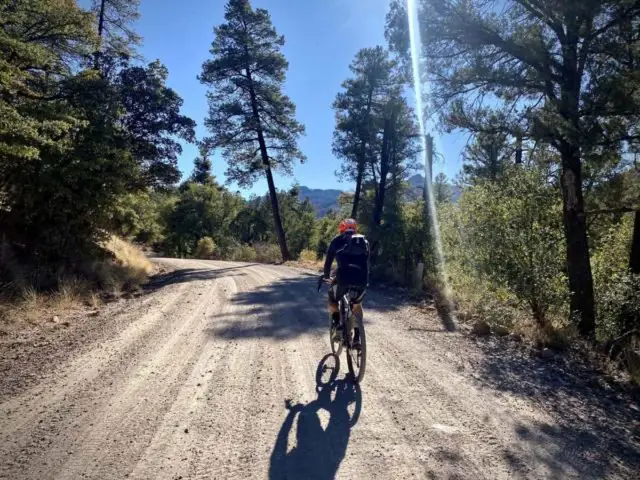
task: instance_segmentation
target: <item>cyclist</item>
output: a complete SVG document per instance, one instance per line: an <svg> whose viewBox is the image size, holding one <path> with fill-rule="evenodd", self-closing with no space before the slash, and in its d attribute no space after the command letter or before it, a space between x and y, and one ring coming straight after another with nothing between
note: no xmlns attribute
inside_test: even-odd
<svg viewBox="0 0 640 480"><path fill-rule="evenodd" d="M338 300L349 290L356 292L356 298L352 297L353 313L361 318L363 313L361 304L368 284L369 276L369 244L365 237L357 233L357 222L350 218L341 221L339 225L339 233L331 242L327 250L323 275L320 279L330 284L328 296L328 308L334 327L338 327L340 318ZM335 280L331 280L330 274L334 258L338 265L336 272ZM359 343L359 333L357 328L354 343L356 347Z"/></svg>

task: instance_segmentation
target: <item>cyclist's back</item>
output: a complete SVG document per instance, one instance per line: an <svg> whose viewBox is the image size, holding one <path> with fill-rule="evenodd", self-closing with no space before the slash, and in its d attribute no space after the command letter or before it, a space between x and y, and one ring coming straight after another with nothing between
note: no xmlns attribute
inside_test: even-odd
<svg viewBox="0 0 640 480"><path fill-rule="evenodd" d="M338 301L349 289L355 290L359 293L351 299L355 306L353 312L358 315L362 315L361 303L368 285L369 275L369 243L363 235L357 234L357 225L354 219L346 219L339 223L339 235L333 239L327 251L324 268L323 276L326 280L330 277L331 269L334 259L337 261L338 267L336 274L336 284L329 290L328 309L334 323L339 322Z"/></svg>
<svg viewBox="0 0 640 480"><path fill-rule="evenodd" d="M368 286L369 266L369 246L368 242L364 236L351 231L348 231L335 237L332 241L328 249L325 261L324 272L325 279L329 277L330 271L334 258L337 263L336 280L339 286L346 288L350 287L364 289Z"/></svg>

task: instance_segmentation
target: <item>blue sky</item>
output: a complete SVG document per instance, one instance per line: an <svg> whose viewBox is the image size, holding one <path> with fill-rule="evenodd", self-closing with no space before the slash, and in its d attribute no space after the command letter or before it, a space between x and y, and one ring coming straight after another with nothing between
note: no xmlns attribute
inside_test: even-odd
<svg viewBox="0 0 640 480"><path fill-rule="evenodd" d="M277 177L277 187L284 188L295 182L313 188L338 188L347 190L353 187L348 183L340 183L334 174L340 163L330 152L334 120L331 104L343 80L349 76L348 66L356 52L361 48L385 44L384 27L389 0L252 0L253 7L268 8L277 31L285 36L286 43L282 50L290 65L284 90L297 105L297 119L306 126L306 136L300 140L300 147L307 157L307 163L295 167L294 177ZM158 59L169 68L168 84L184 98L183 112L198 123L197 132L199 139L207 135L203 123L207 112L206 89L197 80L203 61L209 57L209 50L213 37L213 27L223 22L225 0L142 0L137 31L143 38L142 54L147 61ZM434 174L443 170L451 179L460 168L460 150L466 139L459 135L450 135L436 140L447 162L439 161L434 168ZM198 150L194 146L186 144L178 165L185 175L189 173ZM226 166L218 153L213 156L213 172L219 180L223 180ZM260 181L247 193L265 193L266 182Z"/></svg>

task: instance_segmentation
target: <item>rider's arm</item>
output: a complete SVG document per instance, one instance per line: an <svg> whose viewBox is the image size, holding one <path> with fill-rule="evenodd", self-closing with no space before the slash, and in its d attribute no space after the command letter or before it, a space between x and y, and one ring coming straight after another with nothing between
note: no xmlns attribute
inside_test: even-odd
<svg viewBox="0 0 640 480"><path fill-rule="evenodd" d="M335 258L337 248L336 247L337 241L337 237L333 239L328 248L326 255L323 274L324 278L329 278L331 271L331 267Z"/></svg>

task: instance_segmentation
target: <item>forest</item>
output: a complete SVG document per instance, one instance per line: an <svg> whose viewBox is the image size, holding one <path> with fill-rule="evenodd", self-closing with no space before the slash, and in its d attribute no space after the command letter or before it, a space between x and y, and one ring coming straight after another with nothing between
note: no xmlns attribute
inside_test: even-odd
<svg viewBox="0 0 640 480"><path fill-rule="evenodd" d="M419 294L443 290L448 283L459 318L481 318L490 325L539 335L554 346L571 341L621 342L640 330L640 3L633 0L505 0L417 0L424 82L431 85L424 112L415 112L406 1L392 0L386 20L386 45L372 45L357 52L331 106L335 116L334 137L327 139L341 164L335 175L348 182L337 208L318 218L311 203L301 198L298 187L279 189L274 175L292 175L298 163L318 161L297 145L305 130L284 87L289 64L282 51L285 40L265 9L254 8L248 0L227 0L224 21L214 26L209 57L194 75L207 89L206 137L196 138L194 120L182 114L182 97L167 85L169 72L160 60L142 62L135 28L140 0L93 0L90 10L82 8L76 0L5 0L0 3L0 293L3 302L20 302L33 291L54 292L74 279L96 292L112 287L120 261L107 246L120 238L164 256L274 263L321 260L341 218L354 217L372 244L372 283L415 287L415 265L425 264ZM407 179L424 168L418 114L437 119L438 132L459 131L469 135L459 176L450 180L441 174L430 180L432 196L415 195ZM200 149L191 172L183 178L177 165L182 142L194 143ZM228 183L247 188L264 179L269 189L261 196L244 196ZM225 184L217 180L211 161L214 152L226 160ZM436 210L438 233L425 211ZM441 237L444 260L437 255L436 237ZM462 193L453 202L452 185Z"/></svg>

